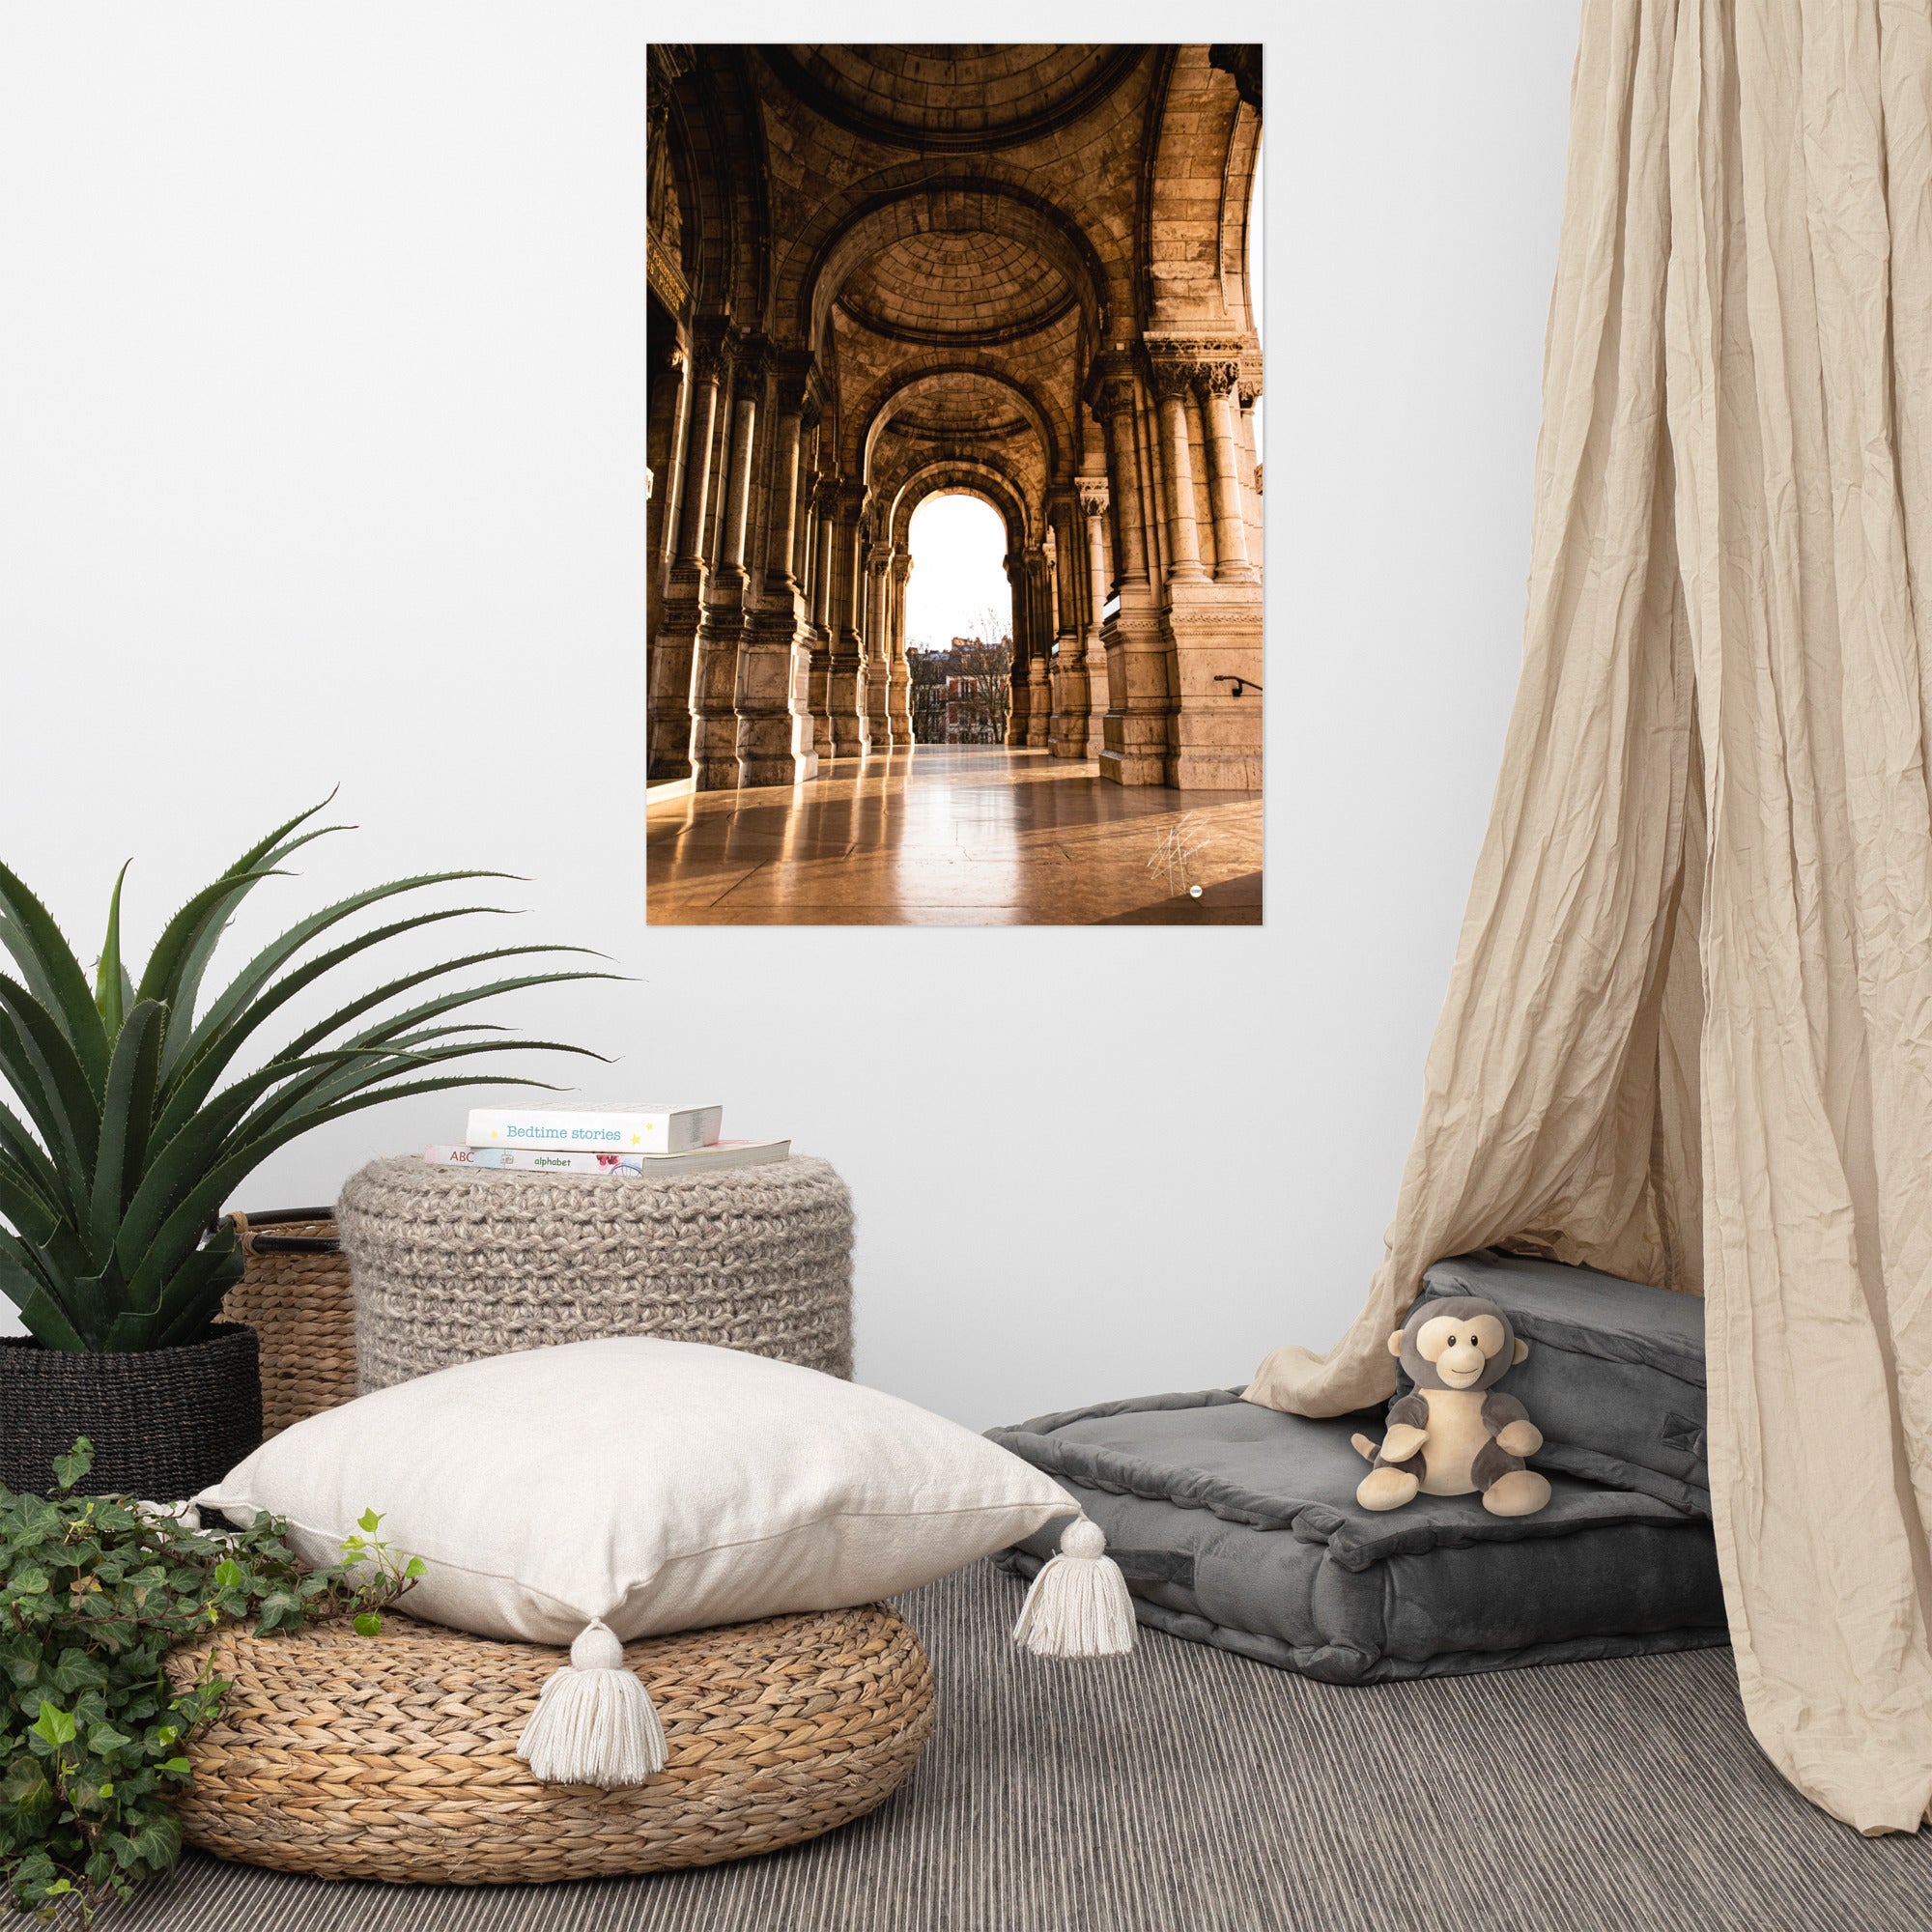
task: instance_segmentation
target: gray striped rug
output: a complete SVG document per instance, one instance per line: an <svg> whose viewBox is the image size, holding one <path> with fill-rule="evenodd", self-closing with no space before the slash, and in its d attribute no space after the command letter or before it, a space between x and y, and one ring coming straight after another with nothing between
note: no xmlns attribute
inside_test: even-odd
<svg viewBox="0 0 1932 1932"><path fill-rule="evenodd" d="M844 1831L782 1854L709 1869L547 1888L402 1889L296 1879L189 1856L175 1876L117 1923L160 1932L1919 1932L1932 1922L1932 1834L1863 1840L1790 1792L1748 1737L1725 1649L1356 1690L1326 1687L1153 1633L1120 1665L1048 1665L1013 1653L1004 1639L1019 1599L1016 1581L981 1567L915 1594L900 1605L928 1645L942 1688L939 1732L912 1777L884 1808Z"/></svg>

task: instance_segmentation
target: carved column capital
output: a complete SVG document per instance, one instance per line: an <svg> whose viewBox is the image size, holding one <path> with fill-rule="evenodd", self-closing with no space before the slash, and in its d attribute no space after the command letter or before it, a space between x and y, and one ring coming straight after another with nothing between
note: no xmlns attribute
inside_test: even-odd
<svg viewBox="0 0 1932 1932"><path fill-rule="evenodd" d="M1135 401L1135 386L1130 377L1115 376L1102 383L1095 392L1092 407L1094 417L1104 423L1131 412Z"/></svg>
<svg viewBox="0 0 1932 1932"><path fill-rule="evenodd" d="M818 428L823 416L823 404L815 395L806 393L799 404L801 430L803 434L810 435Z"/></svg>
<svg viewBox="0 0 1932 1932"><path fill-rule="evenodd" d="M1077 485L1079 507L1083 516L1090 520L1104 517L1110 506L1110 491L1107 481L1097 478L1081 478Z"/></svg>
<svg viewBox="0 0 1932 1932"><path fill-rule="evenodd" d="M726 376L734 355L737 339L736 332L727 322L713 320L698 323L694 328L692 352L694 371L698 382L722 382Z"/></svg>
<svg viewBox="0 0 1932 1932"><path fill-rule="evenodd" d="M769 339L762 336L751 336L743 341L737 355L737 372L741 385L759 386L774 365L775 350Z"/></svg>
<svg viewBox="0 0 1932 1932"><path fill-rule="evenodd" d="M772 355L778 374L777 405L781 412L802 414L812 393L815 358L809 350L773 350Z"/></svg>
<svg viewBox="0 0 1932 1932"><path fill-rule="evenodd" d="M1189 396L1193 392L1197 365L1192 362L1162 357L1151 361L1150 370L1151 384L1157 398L1163 402Z"/></svg>
<svg viewBox="0 0 1932 1932"><path fill-rule="evenodd" d="M1152 332L1144 338L1151 383L1162 398L1196 388L1210 393L1226 393L1235 386L1249 360L1249 342L1235 334L1188 334Z"/></svg>

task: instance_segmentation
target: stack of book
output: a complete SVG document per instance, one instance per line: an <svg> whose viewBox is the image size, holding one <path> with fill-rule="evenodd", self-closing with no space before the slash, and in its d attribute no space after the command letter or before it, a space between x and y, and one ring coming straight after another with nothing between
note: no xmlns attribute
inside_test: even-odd
<svg viewBox="0 0 1932 1932"><path fill-rule="evenodd" d="M478 1108L469 1112L466 1144L427 1147L424 1158L433 1164L598 1175L657 1175L754 1165L787 1158L790 1141L722 1140L722 1106L636 1106L588 1109L525 1108Z"/></svg>

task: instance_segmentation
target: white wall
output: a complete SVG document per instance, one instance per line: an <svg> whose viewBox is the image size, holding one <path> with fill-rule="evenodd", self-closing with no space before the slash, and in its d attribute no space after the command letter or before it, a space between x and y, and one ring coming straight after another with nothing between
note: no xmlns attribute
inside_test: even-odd
<svg viewBox="0 0 1932 1932"><path fill-rule="evenodd" d="M1518 661L1542 333L1556 236L1574 4L1409 1L1276 13L1269 44L1268 923L1264 930L645 930L638 826L643 610L643 10L629 6L0 8L0 854L39 888L91 960L113 869L128 853L134 943L259 831L341 782L340 811L362 826L261 895L270 921L381 876L466 863L526 872L530 930L608 950L636 982L525 999L520 1023L621 1056L606 1086L632 1094L722 1095L737 1131L785 1133L839 1164L858 1201L861 1374L978 1426L1118 1394L1238 1381L1269 1345L1339 1333L1379 1256ZM278 1155L237 1197L253 1208L325 1200L357 1162L451 1132L462 1096L362 1115ZM714 14L720 37L775 38L776 15ZM1040 33L1031 10L988 15L989 39ZM962 1017L928 1023L942 990Z"/></svg>

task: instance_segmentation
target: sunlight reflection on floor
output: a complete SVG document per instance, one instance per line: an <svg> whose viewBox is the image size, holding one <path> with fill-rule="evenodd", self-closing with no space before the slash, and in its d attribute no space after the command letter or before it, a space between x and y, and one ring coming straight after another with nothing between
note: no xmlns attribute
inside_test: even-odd
<svg viewBox="0 0 1932 1932"><path fill-rule="evenodd" d="M864 760L841 760L806 785L687 795L653 806L648 813L647 919L653 924L757 924L1261 923L1262 802L1259 795L1121 787L1099 779L1094 764L1055 759L1048 753L930 746ZM1184 863L1184 884L1204 888L1199 901L1172 891L1162 843L1194 848Z"/></svg>

